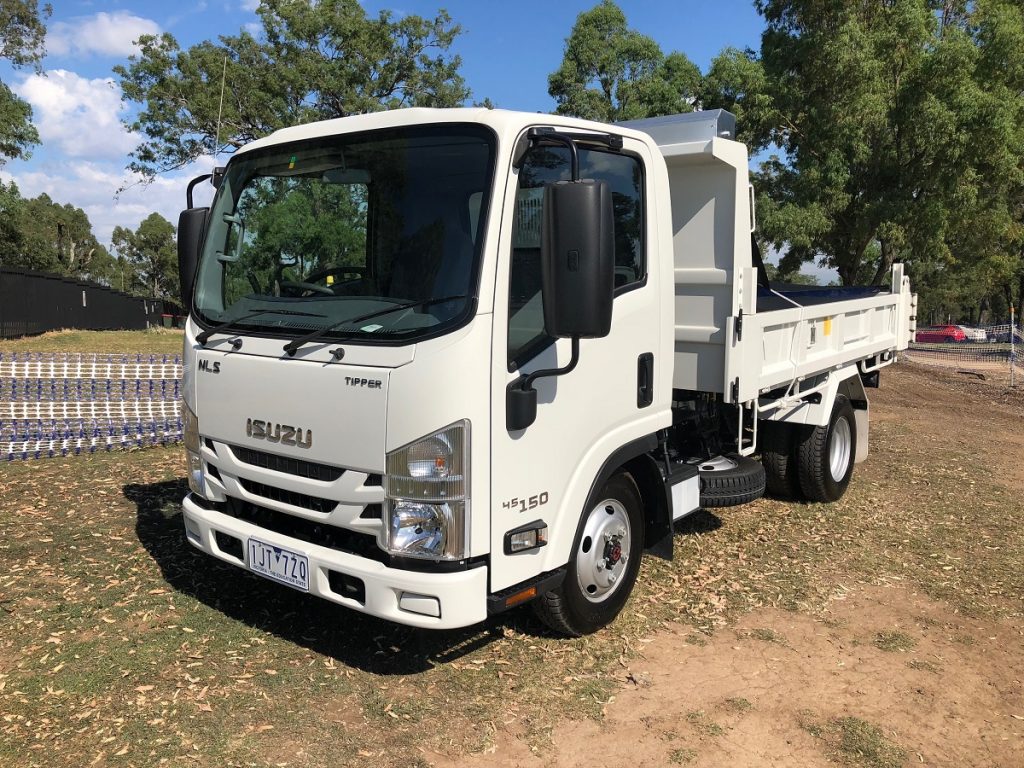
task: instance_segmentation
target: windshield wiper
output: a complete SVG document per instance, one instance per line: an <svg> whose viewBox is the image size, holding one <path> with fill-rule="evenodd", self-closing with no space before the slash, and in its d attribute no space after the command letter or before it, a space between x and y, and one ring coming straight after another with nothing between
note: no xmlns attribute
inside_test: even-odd
<svg viewBox="0 0 1024 768"><path fill-rule="evenodd" d="M318 338L329 332L347 324L353 324L406 309L429 306L435 304L469 298L469 295L455 295L401 304L385 309L372 312L364 315L342 320L293 340L286 344L283 349L289 356L293 356L298 349L305 344Z"/></svg>
<svg viewBox="0 0 1024 768"><path fill-rule="evenodd" d="M239 323L267 313L273 313L287 315L294 315L316 317L324 317L324 315L312 313L271 308L267 308L223 322L212 327L197 334L196 339L201 345L205 345L209 338L213 335L229 328Z"/></svg>

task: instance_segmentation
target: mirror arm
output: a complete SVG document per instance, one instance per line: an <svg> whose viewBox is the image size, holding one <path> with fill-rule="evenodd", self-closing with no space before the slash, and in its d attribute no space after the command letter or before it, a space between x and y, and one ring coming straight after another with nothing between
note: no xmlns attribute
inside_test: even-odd
<svg viewBox="0 0 1024 768"><path fill-rule="evenodd" d="M531 389L534 381L539 378L558 376L567 374L574 370L579 360L579 337L574 335L571 339L571 358L567 365L561 368L545 369L537 370L527 375L522 377L517 381L523 390Z"/></svg>
<svg viewBox="0 0 1024 768"><path fill-rule="evenodd" d="M571 181L576 182L580 181L578 152L578 148L575 142L572 138L548 129L539 129L535 128L530 130L529 134L530 140L537 140L541 139L558 143L565 145L570 150L571 168Z"/></svg>
<svg viewBox="0 0 1024 768"><path fill-rule="evenodd" d="M536 418L537 392L532 385L537 378L563 375L573 371L579 360L579 337L574 335L571 339L572 345L572 354L569 363L561 368L537 370L527 375L523 375L509 383L506 389L506 427L510 432L525 429L534 423Z"/></svg>
<svg viewBox="0 0 1024 768"><path fill-rule="evenodd" d="M195 207L193 203L193 188L203 181L213 178L213 174L203 174L191 180L188 185L186 191L187 208L191 209Z"/></svg>

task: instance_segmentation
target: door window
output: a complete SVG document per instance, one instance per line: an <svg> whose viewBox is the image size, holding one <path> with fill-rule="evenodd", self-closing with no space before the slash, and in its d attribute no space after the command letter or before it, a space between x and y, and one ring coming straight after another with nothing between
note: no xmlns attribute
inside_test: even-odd
<svg viewBox="0 0 1024 768"><path fill-rule="evenodd" d="M554 340L544 332L543 309L541 295L541 272L540 249L544 187L545 183L571 179L568 147L535 145L528 152L520 169L513 224L509 306L508 357L510 365L517 367L528 361ZM579 148L580 178L606 181L611 186L614 214L615 246L615 286L617 294L642 283L646 275L643 235L643 174L641 161L631 155L602 150Z"/></svg>

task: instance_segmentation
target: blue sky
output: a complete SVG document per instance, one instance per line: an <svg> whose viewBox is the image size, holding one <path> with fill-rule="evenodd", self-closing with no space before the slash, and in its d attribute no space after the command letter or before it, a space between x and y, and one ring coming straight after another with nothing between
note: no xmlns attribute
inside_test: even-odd
<svg viewBox="0 0 1024 768"><path fill-rule="evenodd" d="M112 67L127 60L138 34L166 31L174 35L183 47L257 23L256 0L209 0L205 2L98 2L53 0L54 14L49 20L44 75L25 70L15 71L0 62L0 77L32 105L43 142L28 161L10 161L0 171L0 179L16 182L25 197L45 192L57 201L73 203L86 211L101 242L108 243L114 225L134 227L154 209L175 223L188 179L213 164L203 160L184 172L162 176L149 185L138 185L125 169L136 138L120 125L132 108L122 103ZM463 58L462 73L476 101L488 97L501 108L547 112L555 107L547 92L547 77L561 62L564 44L578 13L594 6L598 0L493 2L489 0L451 0L447 2L362 0L369 14L388 8L396 14L432 15L442 6L464 30L452 48ZM666 53L681 50L705 71L711 59L725 46L757 48L763 24L750 0L720 0L712 4L690 0L619 1L631 27L654 38Z"/></svg>

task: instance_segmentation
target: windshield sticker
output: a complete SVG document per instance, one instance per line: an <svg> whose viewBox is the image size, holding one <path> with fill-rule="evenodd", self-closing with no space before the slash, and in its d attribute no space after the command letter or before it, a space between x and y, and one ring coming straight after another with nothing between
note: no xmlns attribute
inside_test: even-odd
<svg viewBox="0 0 1024 768"><path fill-rule="evenodd" d="M378 324L369 324L371 325L363 326L360 330L364 332L374 332L380 330L385 326Z"/></svg>

